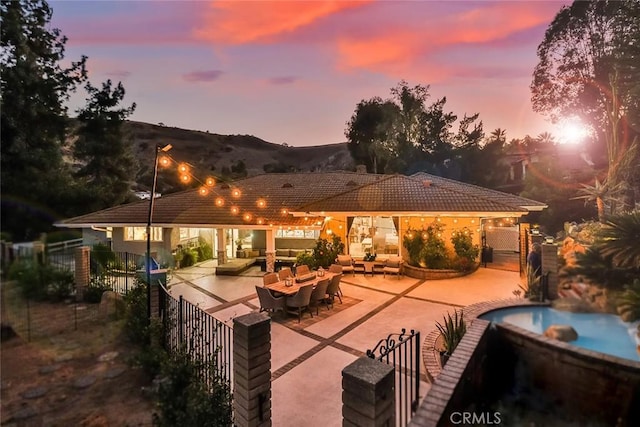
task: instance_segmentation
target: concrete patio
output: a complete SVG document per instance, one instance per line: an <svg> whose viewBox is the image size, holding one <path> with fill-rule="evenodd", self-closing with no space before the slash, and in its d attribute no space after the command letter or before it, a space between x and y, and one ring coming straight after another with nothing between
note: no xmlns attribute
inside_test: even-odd
<svg viewBox="0 0 640 427"><path fill-rule="evenodd" d="M453 279L428 281L402 277L376 275L372 277L359 274L345 276L341 284L343 294L361 301L349 307L299 330L286 327L275 318L272 324L272 419L274 426L342 426L341 407L341 370L391 333L398 333L402 328L419 331L423 340L448 311L482 301L514 297L512 291L518 288L519 273L482 267L471 275ZM229 325L234 317L258 310L259 305L254 286L263 284L258 274L239 276L214 276L215 262L210 261L190 268L175 271L169 281L170 291L175 297L181 296ZM429 388L424 376L420 394L422 398Z"/></svg>

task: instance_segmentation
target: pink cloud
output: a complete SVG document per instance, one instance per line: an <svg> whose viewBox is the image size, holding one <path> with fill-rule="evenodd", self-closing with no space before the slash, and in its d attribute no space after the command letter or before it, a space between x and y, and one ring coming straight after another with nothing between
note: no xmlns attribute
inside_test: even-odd
<svg viewBox="0 0 640 427"><path fill-rule="evenodd" d="M278 1L240 2L212 1L204 25L195 32L196 37L213 42L234 45L250 43L268 43L291 34L297 30L308 26L322 19L349 9L360 7L364 5L369 1Z"/></svg>
<svg viewBox="0 0 640 427"><path fill-rule="evenodd" d="M202 71L196 71L181 75L184 81L191 82L209 82L217 80L223 75L223 71L219 70L206 70Z"/></svg>
<svg viewBox="0 0 640 427"><path fill-rule="evenodd" d="M110 71L107 71L105 74L110 77L118 78L119 79L123 79L131 75L131 72L126 70L114 70Z"/></svg>
<svg viewBox="0 0 640 427"><path fill-rule="evenodd" d="M279 77L275 77L268 79L268 83L274 85L284 85L291 84L295 83L298 79L297 77L291 76L281 76Z"/></svg>

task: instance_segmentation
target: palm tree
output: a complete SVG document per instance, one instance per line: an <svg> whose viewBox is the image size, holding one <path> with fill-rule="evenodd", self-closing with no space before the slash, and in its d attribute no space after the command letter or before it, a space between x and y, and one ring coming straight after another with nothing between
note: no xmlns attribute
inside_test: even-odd
<svg viewBox="0 0 640 427"><path fill-rule="evenodd" d="M604 223L606 222L606 208L607 204L616 201L622 188L621 184L610 184L611 181L605 179L601 183L597 177L593 186L584 184L581 184L583 188L578 191L579 195L572 198L572 200L583 199L585 200L585 204L595 201L597 208L599 222Z"/></svg>
<svg viewBox="0 0 640 427"><path fill-rule="evenodd" d="M552 134L548 132L544 132L540 134L536 138L539 143L546 146L550 146L555 144L555 142L554 138Z"/></svg>
<svg viewBox="0 0 640 427"><path fill-rule="evenodd" d="M617 215L609 218L600 233L601 240L598 244L598 248L603 256L611 258L615 266L621 268L632 268L640 269L640 228L640 211L635 211L630 213Z"/></svg>
<svg viewBox="0 0 640 427"><path fill-rule="evenodd" d="M506 142L506 129L496 128L495 130L490 133L490 140L500 142L500 141L505 142Z"/></svg>

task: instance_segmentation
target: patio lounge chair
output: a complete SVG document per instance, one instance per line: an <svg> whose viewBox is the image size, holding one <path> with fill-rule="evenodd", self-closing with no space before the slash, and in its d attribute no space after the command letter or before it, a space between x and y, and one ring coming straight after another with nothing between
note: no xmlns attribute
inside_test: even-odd
<svg viewBox="0 0 640 427"><path fill-rule="evenodd" d="M324 303L328 311L329 309L326 296L327 289L331 282L331 279L327 278L319 281L316 286L311 295L310 302L311 305L316 307L317 314L319 314L319 307L320 303Z"/></svg>
<svg viewBox="0 0 640 427"><path fill-rule="evenodd" d="M275 313L277 311L285 311L285 297L274 297L269 290L269 289L258 286L256 286L256 292L258 296L260 303L260 312L265 311L271 314Z"/></svg>
<svg viewBox="0 0 640 427"><path fill-rule="evenodd" d="M343 273L351 272L355 277L355 268L353 264L353 260L351 256L349 255L338 255L337 260L337 264L341 265L343 269Z"/></svg>
<svg viewBox="0 0 640 427"><path fill-rule="evenodd" d="M328 296L328 300L333 308L333 302L336 296L338 297L341 303L342 303L340 287L340 282L343 275L341 274L337 274L331 278L331 281L327 289L326 293Z"/></svg>
<svg viewBox="0 0 640 427"><path fill-rule="evenodd" d="M313 291L313 284L301 286L297 293L290 297L286 298L286 307L288 312L293 314L297 313L298 317L298 322L300 322L303 311L308 311L313 318L312 312L309 308L311 295Z"/></svg>
<svg viewBox="0 0 640 427"><path fill-rule="evenodd" d="M402 270L403 258L398 257L391 257L386 260L383 269L383 275L386 279L386 273L392 274L396 274L399 280Z"/></svg>

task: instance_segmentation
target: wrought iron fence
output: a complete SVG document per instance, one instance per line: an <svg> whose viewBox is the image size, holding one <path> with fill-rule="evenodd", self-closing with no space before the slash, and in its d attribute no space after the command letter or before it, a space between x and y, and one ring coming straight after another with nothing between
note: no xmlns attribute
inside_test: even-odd
<svg viewBox="0 0 640 427"><path fill-rule="evenodd" d="M110 250L99 249L94 248L90 254L90 272L91 286L106 288L123 295L127 294L129 290L135 286L137 282L137 278L144 273L144 255L125 252L114 252Z"/></svg>
<svg viewBox="0 0 640 427"><path fill-rule="evenodd" d="M202 368L198 378L206 384L212 384L217 378L221 378L232 385L232 328L186 300L181 296L176 300L165 287L160 284L160 314L164 329L164 347L170 354L178 354L182 351L186 352L192 359L198 361Z"/></svg>
<svg viewBox="0 0 640 427"><path fill-rule="evenodd" d="M414 415L419 405L420 379L420 353L419 349L420 333L412 330L408 335L403 327L400 334L394 333L379 341L373 349L365 351L368 357L394 366L396 373L395 377L396 399L396 426L406 426Z"/></svg>

